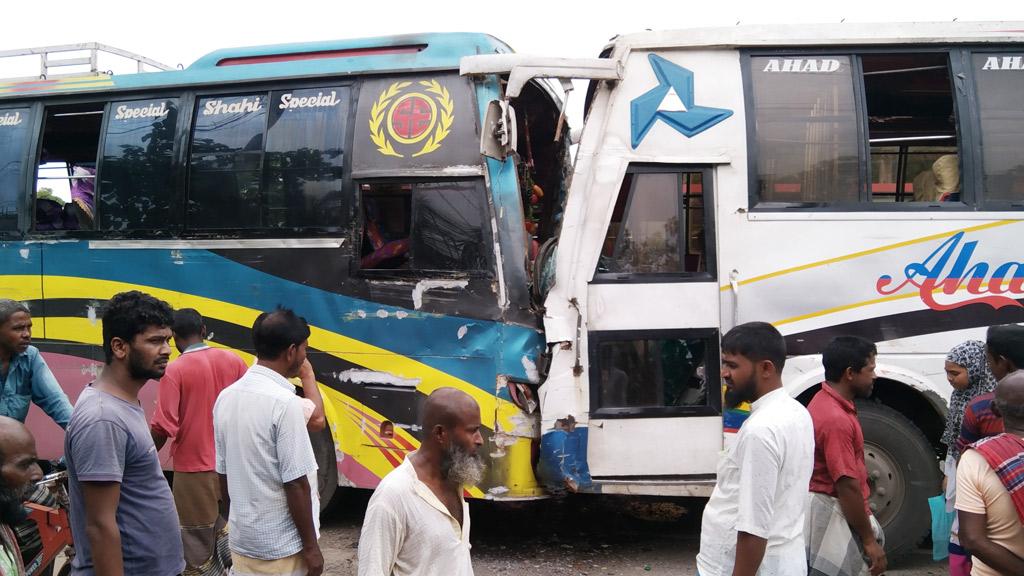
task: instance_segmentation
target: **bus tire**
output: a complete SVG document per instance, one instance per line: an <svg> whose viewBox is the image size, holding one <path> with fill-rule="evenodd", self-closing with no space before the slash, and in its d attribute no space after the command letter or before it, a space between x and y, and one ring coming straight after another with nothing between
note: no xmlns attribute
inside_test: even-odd
<svg viewBox="0 0 1024 576"><path fill-rule="evenodd" d="M857 401L857 408L864 435L864 449L870 492L869 504L885 533L885 548L890 564L910 552L921 543L930 531L930 510L927 499L941 492L941 478L934 449L920 429L896 410L877 402Z"/></svg>
<svg viewBox="0 0 1024 576"><path fill-rule="evenodd" d="M317 487L321 513L328 508L337 489L338 481L337 461L335 447L329 424L321 432L310 433L310 438L318 466L317 479Z"/></svg>

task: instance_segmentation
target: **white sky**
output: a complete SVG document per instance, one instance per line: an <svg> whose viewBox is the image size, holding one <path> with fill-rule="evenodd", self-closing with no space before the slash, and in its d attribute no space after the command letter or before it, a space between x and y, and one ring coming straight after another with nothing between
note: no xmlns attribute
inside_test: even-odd
<svg viewBox="0 0 1024 576"><path fill-rule="evenodd" d="M599 0L527 0L508 2L481 0L272 0L268 1L210 0L129 1L121 0L8 0L4 5L0 50L95 41L131 51L170 65L188 65L206 52L229 47L439 31L477 31L491 34L507 42L517 52L550 56L595 57L607 41L616 34L644 30L733 25L737 23L824 22L949 21L1024 19L1024 4L1013 0L817 0L707 0L703 1ZM38 75L38 57L16 61L0 58L0 78ZM119 71L118 62L100 60L101 68ZM575 128L580 124L572 105L569 120Z"/></svg>

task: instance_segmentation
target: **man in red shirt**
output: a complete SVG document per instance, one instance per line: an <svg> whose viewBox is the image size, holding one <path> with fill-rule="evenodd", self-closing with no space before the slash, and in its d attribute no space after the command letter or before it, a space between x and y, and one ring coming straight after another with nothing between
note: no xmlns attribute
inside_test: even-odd
<svg viewBox="0 0 1024 576"><path fill-rule="evenodd" d="M149 426L158 450L168 439L172 440L171 453L174 471L173 494L180 521L186 564L185 574L200 570L206 563L227 560L215 553L217 539L226 537L225 524L219 517L220 486L216 472L212 414L214 404L221 391L242 377L247 369L245 362L234 352L210 347L205 343L206 329L202 316L195 309L180 309L175 312L172 330L175 344L182 356L169 364L160 384L157 406Z"/></svg>
<svg viewBox="0 0 1024 576"><path fill-rule="evenodd" d="M864 438L853 399L869 397L873 389L876 349L872 342L854 336L840 336L831 341L822 356L826 380L808 406L815 432L814 466L810 483L805 528L805 539L808 549L809 576L859 576L868 574L877 576L885 571L887 562L881 542L881 527L871 514L868 504L869 491L864 456Z"/></svg>

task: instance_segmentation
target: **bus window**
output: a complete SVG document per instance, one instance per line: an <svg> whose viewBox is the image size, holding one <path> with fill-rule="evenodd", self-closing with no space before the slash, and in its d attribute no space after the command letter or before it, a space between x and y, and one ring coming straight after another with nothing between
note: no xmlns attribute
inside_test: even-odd
<svg viewBox="0 0 1024 576"><path fill-rule="evenodd" d="M294 228L303 227L338 228L344 220L342 180L344 159L343 144L346 133L347 105L349 100L347 88L334 87L278 92L273 95L267 135L265 163L267 188L265 198L266 219L264 226L272 228Z"/></svg>
<svg viewBox="0 0 1024 576"><path fill-rule="evenodd" d="M112 104L103 149L99 191L100 229L117 231L136 230L155 230L167 227L173 193L173 158L174 138L178 109L178 99L169 99L117 102Z"/></svg>
<svg viewBox="0 0 1024 576"><path fill-rule="evenodd" d="M192 139L188 201L188 227L194 229L233 229L256 228L260 226L260 184L263 159L263 144L266 119L266 94L251 94L242 96L223 96L200 98Z"/></svg>
<svg viewBox="0 0 1024 576"><path fill-rule="evenodd" d="M694 273L707 271L707 260L704 225L705 219L702 172L627 172L623 181L598 263L597 273L626 274L674 273Z"/></svg>
<svg viewBox="0 0 1024 576"><path fill-rule="evenodd" d="M943 53L914 53L910 54L867 54L860 56L863 74L871 156L872 177L870 198L872 202L931 202L959 200L959 165L956 159L957 145L955 108L947 55ZM952 156L942 161L935 165L943 156Z"/></svg>
<svg viewBox="0 0 1024 576"><path fill-rule="evenodd" d="M757 189L760 202L799 204L804 203L814 204L856 202L859 195L858 119L854 95L854 81L850 59L846 56L816 56L807 58L751 57L751 69L757 153Z"/></svg>
<svg viewBox="0 0 1024 576"><path fill-rule="evenodd" d="M994 202L1007 203L1019 208L1024 202L1024 156L1020 153L1024 146L1024 74L1020 71L1024 64L1024 54L986 53L976 53L972 57L980 118L985 200Z"/></svg>
<svg viewBox="0 0 1024 576"><path fill-rule="evenodd" d="M651 333L649 337L629 338L624 334L593 332L591 337L597 350L592 355L594 369L591 373L591 410L598 416L634 414L639 410L677 412L681 409L710 406L717 414L718 382L717 338L669 336Z"/></svg>
<svg viewBox="0 0 1024 576"><path fill-rule="evenodd" d="M13 108L11 109L0 109L0 230L17 230L20 193L22 187L22 170L31 134L30 108Z"/></svg>
<svg viewBox="0 0 1024 576"><path fill-rule="evenodd" d="M360 185L363 222L361 268L365 270L391 269L454 271L488 271L486 220L487 210L486 196L481 180L452 182L378 183Z"/></svg>
<svg viewBox="0 0 1024 576"><path fill-rule="evenodd" d="M78 105L56 106L47 109L37 179L35 214L35 231L93 229L95 219L95 183L99 138L105 105L96 103Z"/></svg>

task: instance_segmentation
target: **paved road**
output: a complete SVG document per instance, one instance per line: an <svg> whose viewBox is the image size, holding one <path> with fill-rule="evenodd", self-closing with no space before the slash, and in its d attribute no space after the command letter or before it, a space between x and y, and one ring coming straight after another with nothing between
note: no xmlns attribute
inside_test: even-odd
<svg viewBox="0 0 1024 576"><path fill-rule="evenodd" d="M650 503L642 501L614 501L607 498L582 498L518 505L475 502L471 504L474 570L477 576L637 575L656 574L691 576L696 574L694 560L699 542L699 514L688 509L699 510L699 502L680 503ZM324 517L321 544L329 574L342 576L355 575L359 528L368 495L348 491ZM945 564L931 561L930 550L921 549L886 573L892 576L919 576L947 574Z"/></svg>

